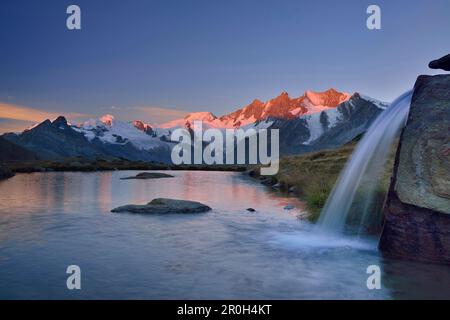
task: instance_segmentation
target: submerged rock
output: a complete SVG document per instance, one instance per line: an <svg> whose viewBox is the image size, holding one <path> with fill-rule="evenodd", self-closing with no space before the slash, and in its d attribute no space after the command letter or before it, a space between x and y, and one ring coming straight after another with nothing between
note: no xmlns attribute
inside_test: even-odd
<svg viewBox="0 0 450 320"><path fill-rule="evenodd" d="M0 165L0 180L9 178L15 175L14 174L14 173L6 167Z"/></svg>
<svg viewBox="0 0 450 320"><path fill-rule="evenodd" d="M140 173L135 176L121 178L122 180L133 179L152 179L167 178L171 178L175 176L169 174L156 172L143 172L141 173Z"/></svg>
<svg viewBox="0 0 450 320"><path fill-rule="evenodd" d="M285 206L284 205L284 210L291 210L295 209L295 206L293 204L289 204Z"/></svg>
<svg viewBox="0 0 450 320"><path fill-rule="evenodd" d="M385 206L383 212L385 220L379 247L385 252L399 256L415 260L450 264L450 75L438 75L436 76L420 76L416 82L414 94L406 127L403 130L395 161L393 177Z"/></svg>
<svg viewBox="0 0 450 320"><path fill-rule="evenodd" d="M210 211L211 209L210 207L199 202L185 200L181 200L162 198L157 198L145 205L127 205L116 208L110 211L113 212L126 212L144 214L156 214L179 213L200 213Z"/></svg>
<svg viewBox="0 0 450 320"><path fill-rule="evenodd" d="M439 59L432 61L429 64L429 68L434 69L441 69L446 71L450 71L450 54L449 54L445 56L444 56Z"/></svg>

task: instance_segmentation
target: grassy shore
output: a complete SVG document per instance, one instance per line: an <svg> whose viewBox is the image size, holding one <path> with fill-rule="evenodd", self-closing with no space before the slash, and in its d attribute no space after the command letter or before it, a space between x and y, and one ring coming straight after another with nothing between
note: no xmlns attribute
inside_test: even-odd
<svg viewBox="0 0 450 320"><path fill-rule="evenodd" d="M259 170L256 166L251 172L251 175L259 178L263 184L276 187L283 191L294 193L306 204L310 214L309 218L312 222L317 220L324 205L339 175L356 146L357 141L354 141L338 149L325 151L296 156L288 156L280 159L280 169L276 176L269 177L259 176ZM381 210L389 185L395 154L393 151L387 162L385 171L380 179L379 184L375 192L374 199L370 209L371 224L371 230L376 232L381 224ZM361 192L360 197L356 196L350 217L352 220L352 214L356 216L361 214L362 199L366 196Z"/></svg>
<svg viewBox="0 0 450 320"><path fill-rule="evenodd" d="M297 156L289 156L281 158L279 171L277 175L270 177L259 176L262 183L271 186L276 185L280 190L295 193L303 201L307 204L308 210L311 214L309 219L314 220L318 218L320 211L324 205L329 194L338 176L355 147L355 142L336 150L324 151ZM259 168L254 168L251 175L258 176Z"/></svg>

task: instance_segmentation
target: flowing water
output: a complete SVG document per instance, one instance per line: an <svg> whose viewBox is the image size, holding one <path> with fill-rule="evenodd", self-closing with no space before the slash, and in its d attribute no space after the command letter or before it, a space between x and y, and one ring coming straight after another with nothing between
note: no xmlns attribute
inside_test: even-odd
<svg viewBox="0 0 450 320"><path fill-rule="evenodd" d="M319 224L320 229L333 233L343 233L350 211L355 202L358 192L360 196L358 201L363 203L358 205L357 219L357 223L352 223L359 225L358 232L361 233L368 222L369 214L379 181L381 175L389 153L394 143L394 141L405 124L409 111L413 91L412 90L405 93L398 98L384 111L378 116L358 144L349 161L346 165L331 193L320 215Z"/></svg>
<svg viewBox="0 0 450 320"><path fill-rule="evenodd" d="M0 183L0 299L132 299L330 299L379 299L425 297L449 297L450 270L444 267L389 260L381 256L376 247L376 240L368 236L358 240L318 234L311 224L296 217L303 211L302 203L274 192L240 173L173 171L175 178L154 180L119 180L138 172L73 172L20 174ZM128 203L145 203L156 197L168 197L201 201L212 207L212 211L200 214L144 215L110 213L111 208ZM366 269L369 265L379 265L382 271L382 290L368 290ZM81 269L81 290L67 290L66 285L66 269L68 265L78 265ZM295 210L283 210L286 204L294 204ZM256 212L245 211L249 207L255 208Z"/></svg>

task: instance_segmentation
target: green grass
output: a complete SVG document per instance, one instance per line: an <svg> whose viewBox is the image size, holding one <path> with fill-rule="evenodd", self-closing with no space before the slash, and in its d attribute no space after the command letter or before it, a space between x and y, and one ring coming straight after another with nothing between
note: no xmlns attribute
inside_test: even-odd
<svg viewBox="0 0 450 320"><path fill-rule="evenodd" d="M339 175L347 160L353 151L356 143L351 143L339 149L334 150L324 151L297 156L288 156L280 159L280 166L278 174L271 178L270 183L279 183L281 190L287 191L294 186L295 192L307 205L311 220L317 219L321 210ZM258 175L259 170L255 166L253 174Z"/></svg>

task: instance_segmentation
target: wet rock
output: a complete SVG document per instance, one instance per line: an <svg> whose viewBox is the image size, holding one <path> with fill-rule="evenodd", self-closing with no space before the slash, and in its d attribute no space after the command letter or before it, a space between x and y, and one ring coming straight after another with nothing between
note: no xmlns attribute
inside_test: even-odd
<svg viewBox="0 0 450 320"><path fill-rule="evenodd" d="M171 178L175 176L169 174L156 172L143 172L141 173L140 173L135 176L121 178L122 180L135 179L154 179L167 178Z"/></svg>
<svg viewBox="0 0 450 320"><path fill-rule="evenodd" d="M385 254L406 259L411 260L444 264L450 264L450 218L448 214L443 214L432 210L409 205L404 203L396 196L395 192L390 192L386 208L384 210L384 224L382 234L379 245L380 250Z"/></svg>
<svg viewBox="0 0 450 320"><path fill-rule="evenodd" d="M14 173L6 167L0 165L0 180L9 178L15 175L14 174Z"/></svg>
<svg viewBox="0 0 450 320"><path fill-rule="evenodd" d="M392 181L385 206L383 210L384 218L384 224L379 246L384 252L414 260L443 263L450 264L450 109L450 75L438 75L436 76L420 76L416 82L414 95L406 127L403 130L396 156Z"/></svg>
<svg viewBox="0 0 450 320"><path fill-rule="evenodd" d="M295 206L291 204L287 204L289 205L284 206L284 210L292 210L296 207Z"/></svg>
<svg viewBox="0 0 450 320"><path fill-rule="evenodd" d="M110 211L113 212L125 212L143 214L157 214L180 213L200 213L210 211L211 209L210 207L199 202L194 201L182 200L163 198L157 198L145 205L127 205L116 208Z"/></svg>
<svg viewBox="0 0 450 320"><path fill-rule="evenodd" d="M297 193L298 189L296 188L298 187L292 186L289 188L289 192L292 193Z"/></svg>
<svg viewBox="0 0 450 320"><path fill-rule="evenodd" d="M450 71L450 54L447 55L442 57L429 63L429 68L434 69L441 69L446 71Z"/></svg>
<svg viewBox="0 0 450 320"><path fill-rule="evenodd" d="M281 188L281 184L279 183L275 183L277 184L272 185L272 188L277 189Z"/></svg>
<svg viewBox="0 0 450 320"><path fill-rule="evenodd" d="M273 179L270 177L261 176L260 179L261 184L269 186L273 184Z"/></svg>
<svg viewBox="0 0 450 320"><path fill-rule="evenodd" d="M250 212L254 212L257 211L253 208L247 208L246 210Z"/></svg>
<svg viewBox="0 0 450 320"><path fill-rule="evenodd" d="M310 215L311 214L305 211L302 211L298 213L296 217L297 217L298 221L299 220L305 221L308 220L308 219Z"/></svg>

